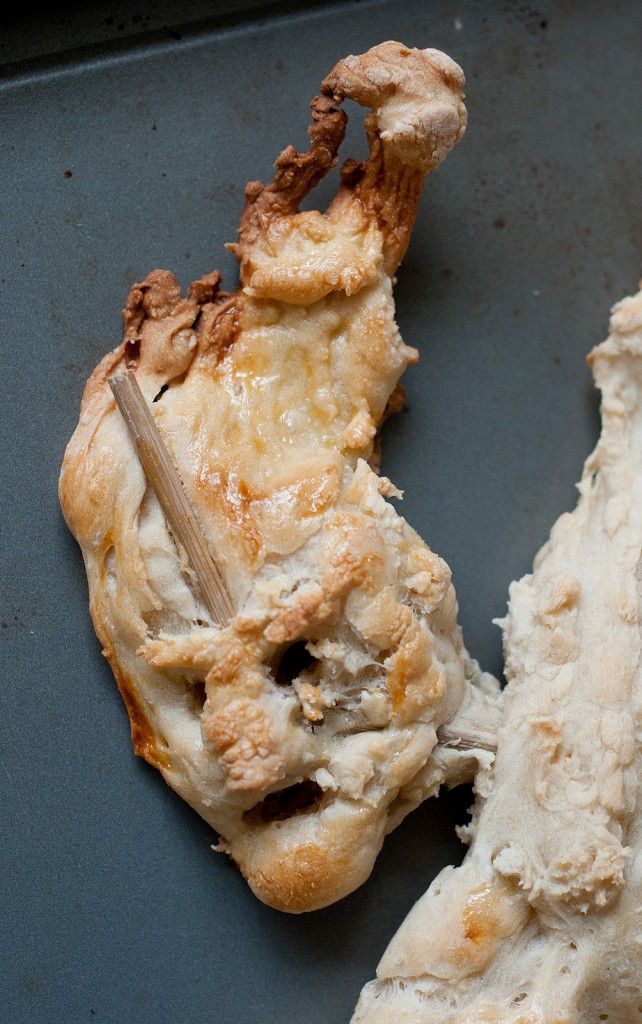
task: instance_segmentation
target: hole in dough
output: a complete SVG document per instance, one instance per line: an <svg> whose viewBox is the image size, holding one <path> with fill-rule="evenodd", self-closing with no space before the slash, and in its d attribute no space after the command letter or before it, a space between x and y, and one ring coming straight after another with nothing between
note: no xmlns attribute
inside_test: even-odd
<svg viewBox="0 0 642 1024"><path fill-rule="evenodd" d="M105 553L104 559L105 581L107 589L112 597L115 595L117 584L116 557L115 548L112 544Z"/></svg>
<svg viewBox="0 0 642 1024"><path fill-rule="evenodd" d="M272 822L285 820L303 812L308 812L317 807L323 796L323 791L319 785L310 778L279 791L270 794L252 808L244 813L243 817L246 822L251 824Z"/></svg>
<svg viewBox="0 0 642 1024"><path fill-rule="evenodd" d="M196 711L199 717L202 713L206 699L205 683L202 681L195 681L190 687L192 699L193 699Z"/></svg>
<svg viewBox="0 0 642 1024"><path fill-rule="evenodd" d="M296 642L287 648L281 657L275 672L275 682L279 685L289 685L304 671L317 661L308 651L306 647L306 640Z"/></svg>

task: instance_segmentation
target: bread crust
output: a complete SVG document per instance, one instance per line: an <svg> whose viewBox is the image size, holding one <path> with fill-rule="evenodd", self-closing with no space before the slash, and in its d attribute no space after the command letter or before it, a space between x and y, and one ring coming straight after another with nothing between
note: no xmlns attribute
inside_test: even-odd
<svg viewBox="0 0 642 1024"><path fill-rule="evenodd" d="M475 755L437 754L435 729L483 690L470 686L475 672L463 647L448 566L425 546L385 498L397 490L369 466L377 431L402 372L418 355L403 343L395 326L390 277L407 245L423 178L464 132L461 70L443 55L388 43L338 64L313 102L309 151L284 150L271 185L250 183L236 246L242 281L235 293L222 292L217 271L193 283L184 298L172 273L157 270L132 288L124 310L125 340L97 366L84 391L79 423L65 456L60 483L62 510L85 555L93 621L130 713L134 747L224 837L221 841L261 900L295 913L327 905L366 879L387 831L449 775L472 770ZM227 627L213 625L191 585L190 572L142 471L106 380L123 368L134 369L238 612ZM374 108L366 120L372 155L362 164L347 164L339 193L326 213L298 211L301 199L336 162L346 117L334 104L347 96ZM290 650L308 660L283 680L273 666Z"/></svg>

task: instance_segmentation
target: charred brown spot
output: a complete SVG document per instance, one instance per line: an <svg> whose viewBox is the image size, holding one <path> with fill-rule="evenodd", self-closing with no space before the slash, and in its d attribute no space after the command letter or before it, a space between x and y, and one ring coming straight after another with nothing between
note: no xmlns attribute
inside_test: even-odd
<svg viewBox="0 0 642 1024"><path fill-rule="evenodd" d="M132 286L128 295L125 306L122 312L125 325L124 340L124 350L126 366L130 369L136 369L140 359L140 348L143 325L146 319L159 320L171 314L181 299L180 287L175 277L170 271L154 270L143 281Z"/></svg>
<svg viewBox="0 0 642 1024"><path fill-rule="evenodd" d="M187 296L195 301L201 306L207 303L215 302L218 297L221 279L221 273L215 270L201 278L191 283L188 289Z"/></svg>
<svg viewBox="0 0 642 1024"><path fill-rule="evenodd" d="M365 162L355 160L353 157L346 159L341 168L341 180L344 186L351 190L355 189L360 183L364 176L365 172Z"/></svg>
<svg viewBox="0 0 642 1024"><path fill-rule="evenodd" d="M241 326L241 319L239 310L236 306L231 305L218 315L213 327L213 336L215 340L217 349L222 357L231 349L239 334Z"/></svg>
<svg viewBox="0 0 642 1024"><path fill-rule="evenodd" d="M242 313L242 295L238 293L230 293L220 290L212 290L208 293L205 279L190 286L189 297L196 298L200 305L200 312L194 327L198 337L198 347L200 356L213 360L214 365L218 364L232 348L241 331Z"/></svg>
<svg viewBox="0 0 642 1024"><path fill-rule="evenodd" d="M312 780L308 779L279 791L270 794L243 815L244 820L249 824L266 823L286 820L300 813L309 812L318 806L323 796L323 791L319 785Z"/></svg>
<svg viewBox="0 0 642 1024"><path fill-rule="evenodd" d="M248 183L246 190L246 203L241 219L237 244L231 247L241 264L241 277L243 281L248 254L258 237L263 235L268 224L272 220L297 211L302 200L337 163L337 153L345 133L347 117L344 112L335 108L332 95L316 96L311 103L312 123L308 130L311 144L307 152L301 153L290 145L280 154L275 163L277 171L272 182L265 186L256 181Z"/></svg>

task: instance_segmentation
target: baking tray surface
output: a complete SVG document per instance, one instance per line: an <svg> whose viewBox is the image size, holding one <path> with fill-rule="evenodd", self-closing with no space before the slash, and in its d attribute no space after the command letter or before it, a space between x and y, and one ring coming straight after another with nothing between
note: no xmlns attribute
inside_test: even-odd
<svg viewBox="0 0 642 1024"><path fill-rule="evenodd" d="M526 572L557 515L575 505L575 482L598 433L598 405L584 357L607 333L609 306L637 287L640 270L641 5L634 3L462 3L383 0L307 5L164 3L148 21L132 5L118 4L116 21L96 5L59 7L54 14L16 16L3 43L0 74L3 204L1 283L3 328L1 637L3 676L0 734L2 765L3 968L0 983L0 1018L8 1024L67 1024L100 1020L131 1024L205 1024L213 1021L344 1024L398 924L438 871L464 856L453 827L466 819L470 788L427 802L387 839L372 876L360 890L332 908L299 917L282 915L257 902L229 860L212 852L213 833L131 749L127 716L89 622L83 561L58 509L56 486L62 454L76 423L83 383L101 357L121 340L120 312L130 285L157 267L172 269L183 286L217 266L233 288L237 265L222 245L234 239L247 179L269 180L273 161L286 144L305 147L309 101L336 60L390 38L446 50L465 70L469 127L464 140L429 179L396 290L397 318L404 341L419 348L421 361L404 375L408 406L385 427L383 469L405 493L402 514L452 567L467 646L486 670L502 673L500 633L491 620L504 613L509 582ZM343 155L363 153L360 114L349 104L352 121ZM319 188L322 206L336 187L336 177Z"/></svg>

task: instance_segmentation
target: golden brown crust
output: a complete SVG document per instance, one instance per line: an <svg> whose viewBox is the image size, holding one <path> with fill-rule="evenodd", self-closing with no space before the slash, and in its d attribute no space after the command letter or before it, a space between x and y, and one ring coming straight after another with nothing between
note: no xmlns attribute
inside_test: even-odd
<svg viewBox="0 0 642 1024"><path fill-rule="evenodd" d="M126 707L130 722L132 744L135 754L141 757L154 767L160 770L170 770L171 762L165 753L160 750L155 731L143 708L142 703L138 696L134 680L128 677L121 670L116 656L112 650L104 649L102 653L108 661L113 672L120 692Z"/></svg>
<svg viewBox="0 0 642 1024"><path fill-rule="evenodd" d="M59 490L64 513L85 554L93 617L129 709L136 751L160 768L168 782L224 836L224 843L262 900L294 912L328 904L367 878L386 831L444 779L457 758L442 762L435 752L436 730L470 694L470 666L456 621L456 605L449 572L383 498L398 491L367 468L376 432L405 367L418 356L403 344L394 322L389 271L405 247L423 177L464 129L460 71L442 55L388 44L338 66L323 87L331 94L315 99L309 151L284 150L271 185L250 184L236 249L241 265L241 289L222 293L217 271L193 283L184 298L172 274L158 270L133 287L125 307L125 341L96 369L85 389L80 420L65 457ZM106 379L125 365L134 369L238 612L226 628L214 628L190 585L190 573L140 468ZM368 124L372 156L359 172L353 165L328 213L297 210L303 196L335 162L346 119L333 103L346 95L376 105ZM451 86L444 86L444 68L451 68ZM354 84L368 80L369 96Z"/></svg>

